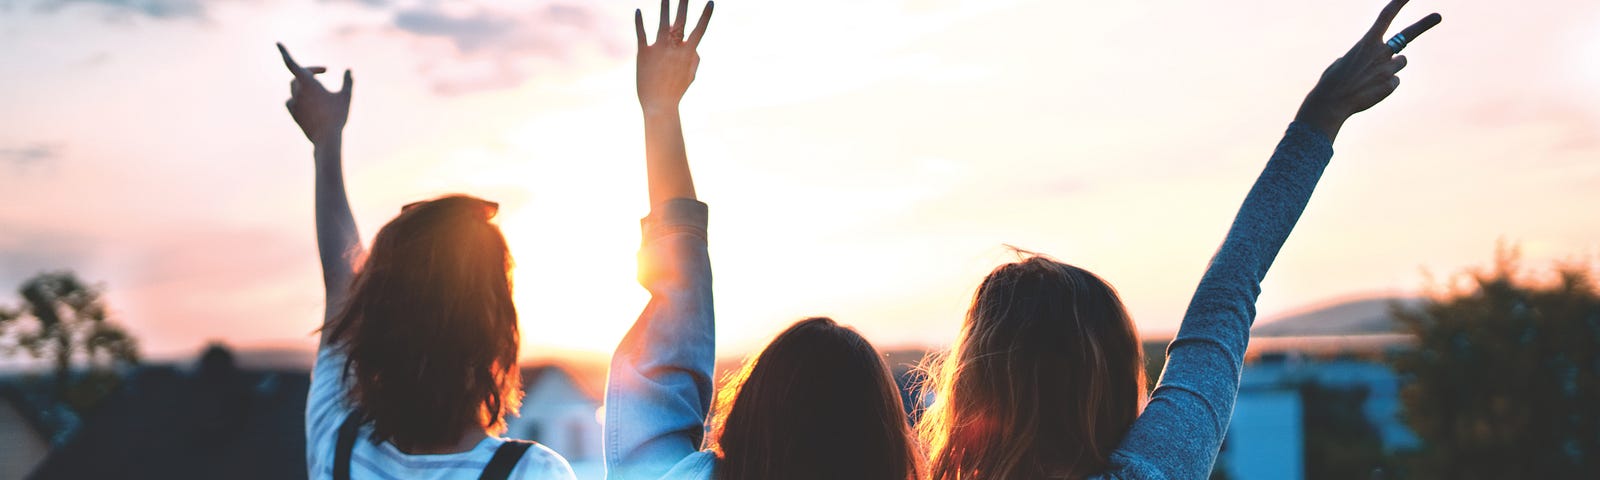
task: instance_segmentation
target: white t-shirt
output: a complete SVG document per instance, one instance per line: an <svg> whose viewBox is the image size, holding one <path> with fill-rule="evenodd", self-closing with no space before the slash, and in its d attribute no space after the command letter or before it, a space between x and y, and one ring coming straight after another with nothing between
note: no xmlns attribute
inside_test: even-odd
<svg viewBox="0 0 1600 480"><path fill-rule="evenodd" d="M413 455L404 453L388 442L374 445L370 440L371 426L367 425L360 430L351 455L351 480L363 479L406 480L421 479L477 479L495 452L506 441L502 438L488 437L470 450L458 453ZM334 348L324 345L320 350L313 369L306 408L305 424L308 474L311 479L332 479L338 430L351 412L346 402L347 387L343 373L344 356ZM512 479L547 480L576 480L567 460L542 445L536 444L528 449L510 475Z"/></svg>

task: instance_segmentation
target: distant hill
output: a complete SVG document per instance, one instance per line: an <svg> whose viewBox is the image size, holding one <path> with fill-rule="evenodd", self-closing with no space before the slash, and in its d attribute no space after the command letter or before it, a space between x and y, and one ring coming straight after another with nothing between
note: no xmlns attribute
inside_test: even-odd
<svg viewBox="0 0 1600 480"><path fill-rule="evenodd" d="M1402 333L1389 313L1393 305L1414 306L1419 302L1418 298L1398 296L1380 296L1336 300L1306 308L1294 313L1259 322L1252 328L1252 337L1298 337L1366 335Z"/></svg>
<svg viewBox="0 0 1600 480"><path fill-rule="evenodd" d="M315 352L305 348L281 347L268 347L264 348L242 348L232 350L237 364L242 368L258 370L285 371L309 371L315 357ZM193 360L183 359L174 363L187 364Z"/></svg>

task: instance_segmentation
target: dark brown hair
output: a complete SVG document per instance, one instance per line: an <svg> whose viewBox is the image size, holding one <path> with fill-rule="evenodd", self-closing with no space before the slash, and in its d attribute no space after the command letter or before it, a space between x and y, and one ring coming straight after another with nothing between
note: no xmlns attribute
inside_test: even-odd
<svg viewBox="0 0 1600 480"><path fill-rule="evenodd" d="M937 480L1049 478L1080 478L1100 472L1141 410L1145 389L1141 348L1133 322L1112 286L1088 271L1038 255L998 267L980 284L953 350L930 359L923 368L929 373L927 387L935 396L934 404L922 415L916 430L928 450L930 478Z"/></svg>
<svg viewBox="0 0 1600 480"><path fill-rule="evenodd" d="M869 342L853 330L826 318L812 318L800 321L781 333L759 354L730 379L719 394L708 445L719 457L718 480L848 479L900 480L920 478L920 459L896 385L883 358Z"/></svg>
<svg viewBox="0 0 1600 480"><path fill-rule="evenodd" d="M510 257L502 232L491 221L497 205L462 194L411 204L379 231L351 286L347 302L331 322L330 341L347 354L344 372L351 380L348 399L374 428L373 442L388 441L405 451L452 445L471 429L479 426L494 434L504 431L503 415L517 410L521 401L520 378L516 365L519 343L517 315L511 296Z"/></svg>

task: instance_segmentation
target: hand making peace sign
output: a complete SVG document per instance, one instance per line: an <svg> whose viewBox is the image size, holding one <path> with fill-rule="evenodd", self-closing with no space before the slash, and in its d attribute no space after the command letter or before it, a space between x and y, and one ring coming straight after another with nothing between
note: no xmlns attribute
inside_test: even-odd
<svg viewBox="0 0 1600 480"><path fill-rule="evenodd" d="M1304 100L1296 119L1326 134L1330 139L1334 138L1345 120L1354 114L1372 107L1393 93L1400 83L1396 74L1408 64L1406 57L1398 55L1399 50L1422 33L1440 22L1442 17L1436 13L1431 14L1404 30L1396 39L1386 43L1383 36L1407 0L1392 0L1382 11L1374 24L1350 50L1325 70L1317 84Z"/></svg>

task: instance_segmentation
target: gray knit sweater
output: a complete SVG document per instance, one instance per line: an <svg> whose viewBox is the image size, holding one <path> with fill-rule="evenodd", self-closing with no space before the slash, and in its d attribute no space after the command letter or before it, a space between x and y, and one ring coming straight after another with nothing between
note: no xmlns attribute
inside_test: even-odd
<svg viewBox="0 0 1600 480"><path fill-rule="evenodd" d="M1165 369L1149 403L1110 460L1111 468L1102 478L1137 479L1207 479L1228 428L1240 384L1243 360L1262 280L1298 220L1333 152L1329 138L1305 125L1294 122L1290 127L1241 207L1221 247L1213 257L1189 305L1178 334L1168 348Z"/></svg>

